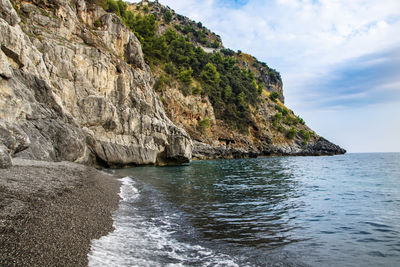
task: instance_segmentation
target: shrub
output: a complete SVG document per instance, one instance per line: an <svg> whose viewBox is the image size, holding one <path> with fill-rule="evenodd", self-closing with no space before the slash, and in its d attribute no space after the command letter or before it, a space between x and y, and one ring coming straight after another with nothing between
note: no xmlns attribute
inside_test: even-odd
<svg viewBox="0 0 400 267"><path fill-rule="evenodd" d="M120 11L119 6L117 1L111 0L107 0L106 5L105 11L106 10L108 12L112 12L118 15L120 15Z"/></svg>
<svg viewBox="0 0 400 267"><path fill-rule="evenodd" d="M215 40L211 45L212 48L219 48L220 45L218 41Z"/></svg>
<svg viewBox="0 0 400 267"><path fill-rule="evenodd" d="M194 32L194 29L192 25L188 24L186 24L183 29L182 31L185 35L186 34L190 32Z"/></svg>
<svg viewBox="0 0 400 267"><path fill-rule="evenodd" d="M178 24L175 24L174 27L177 31L182 31L182 27Z"/></svg>
<svg viewBox="0 0 400 267"><path fill-rule="evenodd" d="M263 86L262 83L258 83L257 86L257 93L260 95L262 95L263 90Z"/></svg>
<svg viewBox="0 0 400 267"><path fill-rule="evenodd" d="M271 82L276 83L280 82L281 80L281 78L280 73L273 69L269 69L268 73L269 79L270 77Z"/></svg>
<svg viewBox="0 0 400 267"><path fill-rule="evenodd" d="M209 118L205 118L205 119L199 121L198 124L199 128L203 131L206 130L206 129L211 127L211 124Z"/></svg>
<svg viewBox="0 0 400 267"><path fill-rule="evenodd" d="M177 74L177 70L175 66L172 62L168 62L165 66L165 68L164 68L167 73L171 75L175 75Z"/></svg>
<svg viewBox="0 0 400 267"><path fill-rule="evenodd" d="M226 102L228 102L232 95L232 88L228 85L224 88L223 93L223 100Z"/></svg>
<svg viewBox="0 0 400 267"><path fill-rule="evenodd" d="M284 133L285 132L285 128L281 125L279 125L278 130L279 132Z"/></svg>
<svg viewBox="0 0 400 267"><path fill-rule="evenodd" d="M165 12L163 17L165 22L167 23L167 24L171 22L172 18L172 14L169 10Z"/></svg>
<svg viewBox="0 0 400 267"><path fill-rule="evenodd" d="M296 116L294 120L294 125L298 125L296 124L301 123L303 125L305 125L305 121L301 118L298 116Z"/></svg>
<svg viewBox="0 0 400 267"><path fill-rule="evenodd" d="M276 120L280 121L282 118L282 113L278 112L274 115L273 119Z"/></svg>
<svg viewBox="0 0 400 267"><path fill-rule="evenodd" d="M236 53L232 50L231 49L227 49L223 48L222 50L221 48L221 53L222 53L227 56L232 56Z"/></svg>
<svg viewBox="0 0 400 267"><path fill-rule="evenodd" d="M101 22L98 18L94 23L94 27L97 28L101 27Z"/></svg>
<svg viewBox="0 0 400 267"><path fill-rule="evenodd" d="M289 139L293 139L296 135L297 133L295 128L293 126L289 131L288 129L287 136Z"/></svg>
<svg viewBox="0 0 400 267"><path fill-rule="evenodd" d="M273 116L273 124L276 128L277 127L279 123L282 119L282 113L278 112Z"/></svg>
<svg viewBox="0 0 400 267"><path fill-rule="evenodd" d="M203 83L210 86L218 86L218 85L220 81L220 75L217 70L215 66L211 63L207 63L200 74L200 76L199 76Z"/></svg>
<svg viewBox="0 0 400 267"><path fill-rule="evenodd" d="M196 85L197 86L192 87L192 94L196 95L200 95L202 91L202 88L200 86Z"/></svg>
<svg viewBox="0 0 400 267"><path fill-rule="evenodd" d="M287 117L284 117L283 123L290 126L291 125L293 124L293 118L289 116L285 116Z"/></svg>
<svg viewBox="0 0 400 267"><path fill-rule="evenodd" d="M312 132L307 131L307 132L303 130L300 130L299 133L302 138L303 138L303 142L302 142L304 145L308 143L310 139L311 133Z"/></svg>
<svg viewBox="0 0 400 267"><path fill-rule="evenodd" d="M190 85L192 81L192 77L193 71L191 67L190 67L187 69L183 67L179 70L179 71L177 76L178 80L185 84L186 85Z"/></svg>
<svg viewBox="0 0 400 267"><path fill-rule="evenodd" d="M166 101L164 97L161 97L160 99L163 104L165 105L166 103Z"/></svg>
<svg viewBox="0 0 400 267"><path fill-rule="evenodd" d="M272 92L269 97L270 97L270 98L272 101L277 102L277 100L279 97L279 93L277 92Z"/></svg>
<svg viewBox="0 0 400 267"><path fill-rule="evenodd" d="M289 114L289 110L287 108L283 108L282 111L283 116L287 116Z"/></svg>
<svg viewBox="0 0 400 267"><path fill-rule="evenodd" d="M123 2L125 1L119 0L117 2L118 4L119 10L121 17L125 18L127 14L127 3Z"/></svg>

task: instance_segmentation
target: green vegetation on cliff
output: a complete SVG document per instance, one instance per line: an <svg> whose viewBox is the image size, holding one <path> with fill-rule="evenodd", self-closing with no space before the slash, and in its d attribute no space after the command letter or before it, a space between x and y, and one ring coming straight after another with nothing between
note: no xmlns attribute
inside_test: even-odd
<svg viewBox="0 0 400 267"><path fill-rule="evenodd" d="M222 52L206 53L202 47L198 46L195 42L211 47L217 48L221 45L217 40L207 39L208 31L202 24L191 21L185 22L183 28L180 23L172 24L172 20L176 17L178 21L184 21L183 17L179 15L175 16L169 9L162 9L160 13L149 13L148 5L137 5L135 9L130 10L128 5L121 0L96 0L106 11L116 13L135 34L141 42L146 61L154 68L161 69L161 74L156 82L155 89L161 91L174 80L179 82L179 87L183 94L200 94L208 97L214 109L216 118L224 121L238 130L245 133L248 131L248 127L254 124L253 118L251 114L251 106L256 107L262 100L261 96L264 88L260 79L256 79L255 73L248 68L241 66L235 56L235 52L228 49L221 49ZM280 81L280 74L269 68L270 80ZM270 95L275 102L280 94L276 92ZM164 30L162 34L158 33L160 24L164 25ZM267 68L266 64L257 61L253 64L259 63ZM155 4L150 2L149 5Z"/></svg>

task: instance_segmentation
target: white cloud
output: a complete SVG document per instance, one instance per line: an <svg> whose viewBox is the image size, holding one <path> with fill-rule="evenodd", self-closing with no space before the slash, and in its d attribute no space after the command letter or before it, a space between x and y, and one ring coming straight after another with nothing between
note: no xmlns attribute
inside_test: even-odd
<svg viewBox="0 0 400 267"><path fill-rule="evenodd" d="M322 84L325 79L334 80L335 70L354 59L384 51L397 49L400 55L400 0L248 0L246 4L240 7L225 4L231 0L159 0L162 4L167 5L174 9L179 13L201 22L222 37L225 47L249 53L281 72L284 84L284 91L287 105L301 115L306 114L312 122L323 123L323 119L319 120L317 113L310 105L310 101L305 101L305 97L323 96L320 91L309 91L316 90L315 86L311 89L310 84ZM328 128L344 129L339 124L341 119L346 118L345 113L348 106L335 103L326 109L341 110L341 114L332 113L331 116L337 115L338 120L332 119L337 124ZM337 95L337 100L354 99L361 98L371 90L378 91L374 88L365 88L365 92L355 92L343 96ZM371 59L366 64L375 65L390 58ZM353 114L355 121L363 121L361 110ZM400 81L400 74L398 80L389 81L395 85ZM321 130L321 125L313 124L317 130ZM385 90L393 88L392 91L399 87L389 87ZM366 129L369 123L360 128ZM321 104L328 101L321 99ZM346 125L351 128L351 123Z"/></svg>
<svg viewBox="0 0 400 267"><path fill-rule="evenodd" d="M299 70L307 72L307 76L319 76L323 73L328 73L332 66L349 59L391 48L400 43L400 1L394 0L376 1L354 0L350 1L342 0L323 0L319 1L303 0L279 0L275 1L251 0L240 9L230 9L215 0L202 1L164 0L161 2L192 18L202 21L205 25L221 35L226 46L237 50L239 49L251 53L280 71L284 78L289 99L291 92L301 91L298 74ZM398 18L394 23L393 18Z"/></svg>

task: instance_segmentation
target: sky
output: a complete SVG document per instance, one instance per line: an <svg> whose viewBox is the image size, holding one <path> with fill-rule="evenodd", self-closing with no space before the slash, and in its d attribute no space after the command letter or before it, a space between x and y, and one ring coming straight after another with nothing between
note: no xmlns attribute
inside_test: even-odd
<svg viewBox="0 0 400 267"><path fill-rule="evenodd" d="M212 31L221 36L225 47L251 54L281 73L284 86L285 105L303 118L310 127L320 135L341 146L349 152L400 152L400 0L169 0L158 0L161 4L169 6L178 13L200 22Z"/></svg>

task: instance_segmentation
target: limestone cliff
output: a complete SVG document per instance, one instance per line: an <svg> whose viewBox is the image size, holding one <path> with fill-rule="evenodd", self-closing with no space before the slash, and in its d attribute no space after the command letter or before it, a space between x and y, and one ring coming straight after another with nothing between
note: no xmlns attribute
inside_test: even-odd
<svg viewBox="0 0 400 267"><path fill-rule="evenodd" d="M156 2L145 1L135 4L118 3L125 13L126 18L112 0L29 0L0 0L0 168L11 166L13 157L55 161L65 160L93 165L118 166L134 164L171 164L187 162L193 157L199 159L241 157L264 155L321 155L346 153L343 149L329 142L309 129L301 119L284 106L283 87L279 73L248 54L225 49L219 36L197 23ZM214 65L206 62L212 58L230 67L236 74L227 74L221 79ZM140 42L134 33L139 22L146 22L154 34L145 40L139 33ZM228 83L237 74L242 76L238 90L228 84L224 88L221 83ZM212 94L217 87L221 90L217 96ZM198 72L194 78L190 77L193 71ZM241 121L235 126L235 118ZM192 56L199 56L194 62Z"/></svg>
<svg viewBox="0 0 400 267"><path fill-rule="evenodd" d="M168 29L176 31L179 36L183 36L186 42L176 38L172 41L180 45L171 45L172 49L179 49L182 53L176 58L173 50L169 51L173 56L167 58L165 63L156 60L153 67L156 80L163 82L164 87L159 86L157 91L162 99L168 115L174 123L184 128L190 135L194 141L193 157L200 159L220 158L253 157L264 155L329 155L345 153L345 150L321 137L309 128L302 119L284 105L283 84L279 73L254 57L240 51L235 52L223 46L220 37L206 28L200 23L178 14L173 10L158 3L144 0L136 4L129 5L129 9L142 16L154 16L157 22L157 35L161 38L169 38ZM203 60L208 57L208 62L215 66L220 75L225 71L224 66L233 63L231 70L238 69L237 74L250 73L242 79L252 79L258 91L252 102L249 95L248 106L235 105L235 109L248 108L248 116L243 130L235 126L235 119L241 119L240 116L233 119L224 113L231 103L240 102L240 96L233 97L233 92L241 90L237 83L242 81L232 81L235 77L224 75L229 78L213 84L210 90L216 92L222 83L227 84L230 89L231 96L226 102L224 90L214 93L204 93L209 83L202 77L202 73L196 75L197 62ZM172 72L169 60L173 62L178 70L189 66L193 68L193 80L186 83L179 82L180 75ZM198 48L208 53L205 57ZM208 67L204 62L202 71ZM197 48L188 49L192 45ZM248 82L246 86L253 86ZM248 94L252 93L244 90Z"/></svg>
<svg viewBox="0 0 400 267"><path fill-rule="evenodd" d="M169 119L157 94L153 91L154 79L149 67L144 61L141 46L135 35L126 28L118 16L106 12L99 6L89 4L85 1L42 0L20 1L0 0L0 161L4 168L11 164L10 156L15 157L55 161L64 160L89 164L114 166L132 164L160 164L188 162L192 156L192 141L188 134Z"/></svg>

